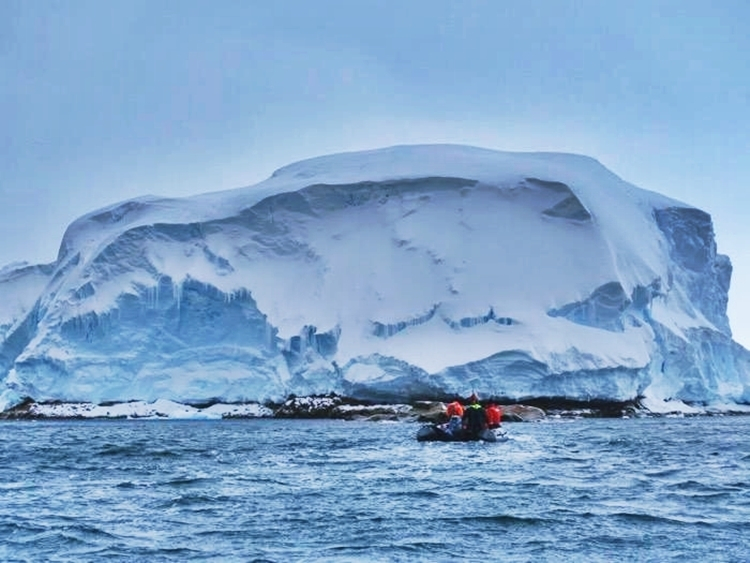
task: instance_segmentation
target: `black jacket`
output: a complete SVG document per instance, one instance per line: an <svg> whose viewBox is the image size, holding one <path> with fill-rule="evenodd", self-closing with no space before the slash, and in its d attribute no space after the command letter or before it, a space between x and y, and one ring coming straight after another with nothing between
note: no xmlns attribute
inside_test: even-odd
<svg viewBox="0 0 750 563"><path fill-rule="evenodd" d="M486 429L486 417L484 408L477 404L471 404L466 407L464 412L463 419L464 428L469 435L473 437L478 437L482 430Z"/></svg>

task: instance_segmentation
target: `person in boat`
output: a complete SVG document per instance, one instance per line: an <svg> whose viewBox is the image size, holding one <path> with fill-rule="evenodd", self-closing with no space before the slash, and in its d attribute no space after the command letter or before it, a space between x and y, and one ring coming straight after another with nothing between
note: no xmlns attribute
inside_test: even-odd
<svg viewBox="0 0 750 563"><path fill-rule="evenodd" d="M502 411L500 407L493 403L490 403L486 409L486 419L488 428L492 429L499 428L501 424L502 415Z"/></svg>
<svg viewBox="0 0 750 563"><path fill-rule="evenodd" d="M446 410L445 414L448 419L446 423L440 425L439 428L446 433L452 436L456 436L462 432L462 420L464 409L462 405L458 400L454 400L446 406Z"/></svg>
<svg viewBox="0 0 750 563"><path fill-rule="evenodd" d="M463 428L467 435L471 439L479 439L481 432L487 428L486 415L485 410L479 402L479 399L475 392L469 397L469 404L464 408L463 423Z"/></svg>

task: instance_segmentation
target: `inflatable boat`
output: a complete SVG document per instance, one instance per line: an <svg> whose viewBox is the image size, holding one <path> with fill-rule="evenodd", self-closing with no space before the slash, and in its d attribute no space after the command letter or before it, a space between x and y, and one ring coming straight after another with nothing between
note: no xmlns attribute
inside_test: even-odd
<svg viewBox="0 0 750 563"><path fill-rule="evenodd" d="M446 425L429 424L421 426L417 433L417 441L424 441L461 442L477 441L494 442L504 441L508 439L507 432L504 428L500 427L493 429L484 429L477 435L472 435L462 430L457 430L449 433Z"/></svg>

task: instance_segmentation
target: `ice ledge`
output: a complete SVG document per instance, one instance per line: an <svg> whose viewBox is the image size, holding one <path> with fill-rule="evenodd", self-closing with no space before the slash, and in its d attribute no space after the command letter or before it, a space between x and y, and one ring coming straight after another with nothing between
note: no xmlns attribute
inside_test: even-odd
<svg viewBox="0 0 750 563"><path fill-rule="evenodd" d="M23 419L49 418L56 419L184 419L260 418L273 416L273 411L266 406L257 403L235 404L215 404L202 408L163 399L150 402L136 401L99 405L85 402L77 403L60 402L44 403L26 401L17 406L2 413L2 418Z"/></svg>

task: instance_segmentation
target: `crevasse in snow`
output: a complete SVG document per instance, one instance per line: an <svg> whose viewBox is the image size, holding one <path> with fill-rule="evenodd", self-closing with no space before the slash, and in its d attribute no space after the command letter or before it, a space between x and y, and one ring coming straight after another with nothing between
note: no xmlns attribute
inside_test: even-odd
<svg viewBox="0 0 750 563"><path fill-rule="evenodd" d="M0 314L0 406L4 409L24 399L94 402L171 400L187 403L258 401L332 391L363 399L398 401L469 393L473 390L507 400L556 397L578 399L714 402L750 403L750 361L746 350L732 341L726 309L731 270L730 259L717 253L710 216L691 206L628 184L589 157L547 153L502 153L467 146L404 146L323 157L287 166L259 185L178 200L143 197L78 218L65 233L56 263L45 266L11 265L0 271L4 301Z"/></svg>

